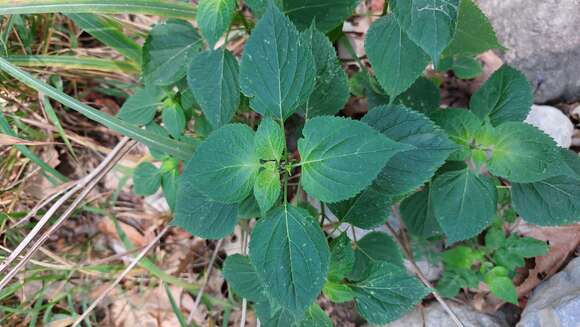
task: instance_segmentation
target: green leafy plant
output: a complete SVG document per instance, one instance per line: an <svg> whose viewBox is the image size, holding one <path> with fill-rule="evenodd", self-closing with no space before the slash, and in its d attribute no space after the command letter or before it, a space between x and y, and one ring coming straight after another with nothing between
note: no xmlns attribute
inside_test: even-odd
<svg viewBox="0 0 580 327"><path fill-rule="evenodd" d="M390 0L384 14L373 22L364 42L370 69L357 57L360 71L347 75L337 57L333 42L346 40L339 26L351 15L359 0L259 0L245 1L256 21L234 0L200 0L195 11L189 4L158 0L138 1L108 1L96 9L92 0L78 0L61 8L81 27L128 58L126 69L140 67L141 83L123 105L117 117L111 117L79 103L0 58L1 69L90 118L147 144L151 155L134 170L135 193L150 196L161 187L175 216L172 223L203 239L221 239L231 234L240 222L250 234L249 255L235 254L224 260L223 273L232 292L250 301L263 326L328 326L333 324L315 301L322 294L335 303L354 301L360 315L373 324L384 324L403 316L432 291L453 297L462 288L475 288L482 280L494 294L512 303L517 301L511 277L525 259L546 253L545 243L503 232L503 220L498 220L498 189L511 192L507 205L531 223L543 226L564 225L580 220L580 161L577 155L560 147L542 131L524 122L533 101L531 88L524 75L508 65L499 68L471 98L468 108L441 108L437 80L423 74L431 62L436 72L452 71L460 78L474 78L482 72L475 55L500 46L490 24L472 0ZM359 239L347 237L347 228L373 229L386 223L393 209L401 213L403 231L420 240L445 239L449 248L442 254L446 272L435 290L405 270L402 250L389 234L373 231ZM118 31L93 27L116 24L93 14L132 10L169 17L150 29L142 49ZM0 6L0 14L56 12L63 1L44 0L37 4L23 0ZM359 120L337 116L352 95L367 98L370 110ZM328 209L339 219L324 226L311 204L319 206L323 223ZM229 44L230 39L246 40L241 56ZM196 17L199 31L185 19ZM475 240L485 230L484 243Z"/></svg>

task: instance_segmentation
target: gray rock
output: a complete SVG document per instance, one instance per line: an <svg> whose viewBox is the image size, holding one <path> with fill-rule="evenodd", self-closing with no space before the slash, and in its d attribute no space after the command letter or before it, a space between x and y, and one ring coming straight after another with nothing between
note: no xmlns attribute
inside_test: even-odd
<svg viewBox="0 0 580 327"><path fill-rule="evenodd" d="M386 325L383 327L442 327L455 326L454 322L449 317L449 316L439 303L435 302L424 308L417 308L402 318L392 323ZM448 302L451 308L466 327L503 327L508 324L498 318L485 313L479 312L466 305L460 305Z"/></svg>
<svg viewBox="0 0 580 327"><path fill-rule="evenodd" d="M580 258L576 258L570 262L566 268L538 286L533 292L522 315L521 319L517 326L520 327L576 327L580 326Z"/></svg>
<svg viewBox="0 0 580 327"><path fill-rule="evenodd" d="M535 96L536 102L541 103L556 99L573 100L580 98L580 0L548 0L540 1L518 0L479 0L478 3L483 12L489 17L500 40L508 50L503 56L503 60L524 72L537 90Z"/></svg>
<svg viewBox="0 0 580 327"><path fill-rule="evenodd" d="M553 138L560 147L569 148L572 142L572 138L574 133L574 125L567 116L558 109L554 107L533 105L529 114L525 121L530 124L535 126L540 129Z"/></svg>

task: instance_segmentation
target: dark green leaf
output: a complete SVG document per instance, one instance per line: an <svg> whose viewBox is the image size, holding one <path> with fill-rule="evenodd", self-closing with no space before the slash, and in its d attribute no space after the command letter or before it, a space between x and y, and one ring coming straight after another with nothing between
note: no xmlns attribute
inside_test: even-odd
<svg viewBox="0 0 580 327"><path fill-rule="evenodd" d="M151 29L143 47L142 71L144 80L147 85L170 85L177 82L186 75L187 67L192 58L202 47L202 40L196 31L190 23L183 21L175 20L171 20L166 23L156 25Z"/></svg>
<svg viewBox="0 0 580 327"><path fill-rule="evenodd" d="M502 227L493 227L488 230L485 236L485 247L491 250L495 250L501 247L505 244L506 240L506 237Z"/></svg>
<svg viewBox="0 0 580 327"><path fill-rule="evenodd" d="M413 83L423 72L429 61L427 54L419 47L408 38L406 33L401 30L397 21L391 14L381 18L372 24L368 32L365 42L365 49L377 78L383 89L390 97L395 97L409 88Z"/></svg>
<svg viewBox="0 0 580 327"><path fill-rule="evenodd" d="M165 128L169 133L172 136L177 139L179 139L186 127L185 114L183 110L179 104L176 103L172 105L164 108L162 112L162 121Z"/></svg>
<svg viewBox="0 0 580 327"><path fill-rule="evenodd" d="M389 158L398 152L414 148L412 146L395 142L377 132L367 125L358 121L335 117L317 117L307 122L303 130L304 138L298 141L298 148L302 159L301 163L302 171L301 182L304 190L321 201L328 202L334 202L350 198L369 185L374 180Z"/></svg>
<svg viewBox="0 0 580 327"><path fill-rule="evenodd" d="M315 85L313 90L305 104L301 107L301 111L304 112L307 119L313 117L321 115L333 115L343 108L347 101L349 96L349 90L347 82L347 77L339 62L334 48L326 36L317 30L313 26L304 33L305 41L312 50L316 71L316 76Z"/></svg>
<svg viewBox="0 0 580 327"><path fill-rule="evenodd" d="M487 18L472 0L460 0L460 6L456 32L454 37L448 48L444 51L444 55L450 56L453 55L477 55L491 49L502 48L497 38L492 26Z"/></svg>
<svg viewBox="0 0 580 327"><path fill-rule="evenodd" d="M528 237L520 237L512 234L507 240L506 248L510 253L526 258L530 258L538 256L542 256L548 254L549 248L545 241L540 240Z"/></svg>
<svg viewBox="0 0 580 327"><path fill-rule="evenodd" d="M425 297L429 293L429 289L423 286L423 284L417 279L408 275L405 268L385 262L374 266L367 278L351 286L355 292L355 300L357 307L357 311L367 320L373 324L386 324L399 318L409 311Z"/></svg>
<svg viewBox="0 0 580 327"><path fill-rule="evenodd" d="M315 299L321 291L328 271L330 256L328 246L324 234L316 222L305 210L290 206L286 206L272 211L269 216L260 220L253 229L250 244L250 258L265 285L265 289L269 296L285 308L296 314L301 314Z"/></svg>
<svg viewBox="0 0 580 327"><path fill-rule="evenodd" d="M342 233L339 237L332 242L331 247L331 256L329 269L327 277L329 281L340 282L353 268L355 258L355 254L350 240L346 233Z"/></svg>
<svg viewBox="0 0 580 327"><path fill-rule="evenodd" d="M224 263L222 272L229 285L236 293L242 297L252 301L259 301L265 299L263 286L255 270L250 261L249 257L238 254L234 254L227 257Z"/></svg>
<svg viewBox="0 0 580 327"><path fill-rule="evenodd" d="M161 186L166 200L171 211L174 211L176 204L178 184L179 177L179 173L176 168L172 170L166 172L162 172L161 179Z"/></svg>
<svg viewBox="0 0 580 327"><path fill-rule="evenodd" d="M191 169L191 163L185 167L184 175L178 189L175 212L175 217L172 223L184 229L193 235L207 239L220 239L232 233L238 221L238 204L226 204L211 200L196 189L196 180L188 177L188 173Z"/></svg>
<svg viewBox="0 0 580 327"><path fill-rule="evenodd" d="M443 51L450 43L455 33L459 10L459 0L390 0L389 6L403 30L408 34L409 38L413 41L429 54L436 66Z"/></svg>
<svg viewBox="0 0 580 327"><path fill-rule="evenodd" d="M161 184L161 175L159 169L149 162L144 162L139 164L135 170L133 175L134 191L137 195L141 195L145 196L154 194L159 188Z"/></svg>
<svg viewBox="0 0 580 327"><path fill-rule="evenodd" d="M204 36L208 41L210 48L213 48L222 35L227 31L232 21L236 8L236 0L199 0L197 7L196 20L201 31Z"/></svg>
<svg viewBox="0 0 580 327"><path fill-rule="evenodd" d="M474 174L468 169L453 171L442 174L435 179L432 186L432 196L434 213L439 225L447 236L448 242L453 243L473 237L480 233L483 229L489 225L496 212L497 193L495 185L489 177Z"/></svg>
<svg viewBox="0 0 580 327"><path fill-rule="evenodd" d="M360 0L283 0L284 6L284 11L297 26L302 29L308 28L314 20L317 28L324 32L329 32L339 25L342 25L345 20L350 17Z"/></svg>
<svg viewBox="0 0 580 327"><path fill-rule="evenodd" d="M293 24L279 10L276 6L271 5L267 12L258 22L245 46L240 69L241 88L243 93L250 98L250 107L264 116L273 117L284 120L296 111L297 107L307 99L313 89L316 71L311 49L303 44L299 33Z"/></svg>
<svg viewBox="0 0 580 327"><path fill-rule="evenodd" d="M348 280L358 281L366 278L373 268L375 266L383 262L386 262L403 267L403 259L401 251L393 239L387 234L380 232L371 232L357 242L355 252L355 261L352 272L348 276Z"/></svg>
<svg viewBox="0 0 580 327"><path fill-rule="evenodd" d="M434 215L433 206L431 196L431 186L427 186L422 190L417 192L403 201L401 202L400 209L401 216L408 230L411 234L425 238L428 238L442 233L441 229Z"/></svg>
<svg viewBox="0 0 580 327"><path fill-rule="evenodd" d="M184 178L196 182L196 188L213 200L228 203L242 202L251 192L260 166L259 160L255 153L254 140L254 133L248 126L240 124L229 124L215 131L201 144L184 171Z"/></svg>
<svg viewBox="0 0 580 327"><path fill-rule="evenodd" d="M230 122L239 105L240 101L239 70L237 60L228 50L218 49L203 52L195 56L191 62L187 74L187 78L188 84L194 96L208 120L214 128L218 128Z"/></svg>
<svg viewBox="0 0 580 327"><path fill-rule="evenodd" d="M118 118L131 123L141 125L145 125L151 122L154 118L158 108L163 104L161 100L162 94L155 88L148 88L146 89L138 89L135 94L129 97L122 106L117 116Z"/></svg>
<svg viewBox="0 0 580 327"><path fill-rule="evenodd" d="M372 185L355 197L339 202L329 204L332 211L341 221L349 223L360 228L370 229L384 224L388 218L390 212L390 208L393 204L396 201Z"/></svg>
<svg viewBox="0 0 580 327"><path fill-rule="evenodd" d="M471 98L470 103L470 108L476 115L482 119L489 118L493 126L497 126L503 123L511 121L523 121L527 116L533 103L533 97L530 85L526 77L519 71L504 64L501 68L494 72L490 78L485 83Z"/></svg>
<svg viewBox="0 0 580 327"><path fill-rule="evenodd" d="M477 59L470 57L457 57L453 61L452 69L457 77L461 79L472 79L477 77L481 75L483 71L483 68L481 64Z"/></svg>

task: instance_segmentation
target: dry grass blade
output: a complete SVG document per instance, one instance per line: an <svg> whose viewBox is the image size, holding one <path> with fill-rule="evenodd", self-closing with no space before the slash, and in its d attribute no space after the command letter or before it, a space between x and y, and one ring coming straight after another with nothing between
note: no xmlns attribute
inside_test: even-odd
<svg viewBox="0 0 580 327"><path fill-rule="evenodd" d="M28 145L33 146L44 145L57 144L59 143L53 142L29 141L16 137L0 133L0 146L24 145Z"/></svg>
<svg viewBox="0 0 580 327"><path fill-rule="evenodd" d="M14 268L9 271L0 282L0 290L4 288L8 283L25 264L50 235L59 228L62 223L69 217L76 208L95 186L136 143L124 137L122 140L100 165L64 195L50 208L33 229L10 255L0 266L0 273L10 266L15 259L21 256L24 251L37 237L40 232L60 207L69 199L73 197L76 192L81 191L79 195L52 226L43 234L37 239L28 252L24 255L22 260L17 263Z"/></svg>
<svg viewBox="0 0 580 327"><path fill-rule="evenodd" d="M151 249L167 232L169 230L169 226L166 226L153 241L146 246L139 254L125 269L99 296L83 313L81 316L79 316L72 326L74 327L79 325L90 313L105 297L109 293L114 289L116 285L120 283L123 278L128 274Z"/></svg>

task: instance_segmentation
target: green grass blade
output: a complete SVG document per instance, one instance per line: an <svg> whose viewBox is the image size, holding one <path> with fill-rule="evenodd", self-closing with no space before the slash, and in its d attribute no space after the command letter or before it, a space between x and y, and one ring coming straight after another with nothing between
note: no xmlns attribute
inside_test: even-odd
<svg viewBox="0 0 580 327"><path fill-rule="evenodd" d="M43 95L41 100L42 100L44 110L48 119L52 122L56 129L58 134L64 142L67 148L74 159L77 160L76 154L69 140L68 136L67 136L53 107L52 106L48 97Z"/></svg>
<svg viewBox="0 0 580 327"><path fill-rule="evenodd" d="M97 39L104 44L116 50L122 55L136 63L140 66L142 50L140 46L134 41L123 33L122 25L116 21L110 18L93 14L85 13L81 13L77 14L68 14L67 16L73 20L77 26Z"/></svg>
<svg viewBox="0 0 580 327"><path fill-rule="evenodd" d="M86 117L130 138L134 139L152 148L172 155L179 159L188 160L195 150L195 145L190 144L173 140L145 130L135 125L126 122L84 104L49 85L35 78L28 73L15 66L0 56L0 69L27 85L66 106L82 114Z"/></svg>
<svg viewBox="0 0 580 327"><path fill-rule="evenodd" d="M135 64L129 62L106 59L87 57L60 55L10 55L3 58L14 64L23 67L47 67L64 69L69 70L83 70L98 71L112 73L117 73L121 72L129 74L135 74L139 73L140 68Z"/></svg>
<svg viewBox="0 0 580 327"><path fill-rule="evenodd" d="M176 316L178 320L180 327L188 327L188 325L184 316L176 302L172 294L170 289L166 283L163 283L165 290L171 305L172 309Z"/></svg>
<svg viewBox="0 0 580 327"><path fill-rule="evenodd" d="M145 14L186 19L195 19L195 10L193 6L189 4L181 2L166 0L11 0L9 1L2 1L0 5L0 15L25 14L56 13L54 12L67 13L99 13L116 14L120 13Z"/></svg>
<svg viewBox="0 0 580 327"><path fill-rule="evenodd" d="M33 153L30 149L24 145L15 145L16 149L17 149L26 157L36 164L47 174L47 178L52 185L57 185L63 182L67 182L68 178L63 175L59 172L50 166L40 158ZM5 134L12 136L17 137L16 133L10 128L10 126L3 113L0 112L0 131Z"/></svg>

